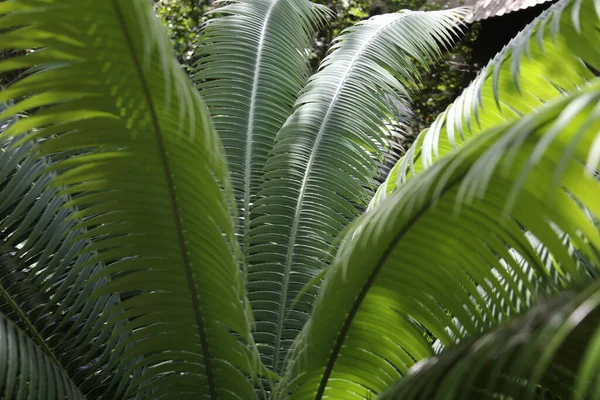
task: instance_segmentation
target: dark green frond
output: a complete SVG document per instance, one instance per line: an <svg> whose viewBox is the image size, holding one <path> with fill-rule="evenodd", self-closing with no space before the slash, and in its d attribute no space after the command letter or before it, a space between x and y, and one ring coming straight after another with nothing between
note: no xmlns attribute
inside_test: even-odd
<svg viewBox="0 0 600 400"><path fill-rule="evenodd" d="M585 87L594 75L585 64L597 67L600 65L600 24L599 19L600 11L594 0L562 0L543 13L514 38L481 72L456 100L434 122L429 129L423 131L403 158L398 161L372 201L371 207L391 193L396 187L423 170L428 168L453 149L460 146L485 130L517 119L521 116L535 111L551 100Z"/></svg>
<svg viewBox="0 0 600 400"><path fill-rule="evenodd" d="M527 310L536 299L592 280L600 270L600 233L589 215L600 216L600 184L591 173L598 165L584 163L597 157L600 125L600 81L592 86L505 127L491 130L470 141L400 188L373 210L354 223L347 234L334 263L328 271L312 316L295 344L289 369L277 393L292 393L291 399L365 399L381 393L388 385L406 375L411 365L434 354L436 339L444 348L486 331L502 322ZM564 233L568 234L575 249L589 259L594 274L583 268L561 238ZM557 262L550 270L536 249L540 241Z"/></svg>
<svg viewBox="0 0 600 400"><path fill-rule="evenodd" d="M52 172L43 173L52 163L51 157L37 157L31 154L34 146L31 142L13 149L10 141L0 148L0 216L0 311L31 337L48 356L63 366L84 393L103 393L110 396L110 384L114 383L108 365L121 354L114 349L120 338L109 340L110 332L102 321L97 318L98 313L115 305L119 301L116 295L102 295L91 301L88 296L94 289L102 287L109 279L105 278L88 283L88 278L104 268L101 262L82 270L80 266L89 262L92 255L79 253L90 241L79 238L86 230L74 229L75 221L70 219L77 210L66 205L70 198L48 185L56 174ZM9 128L14 120L5 125L0 124L0 133Z"/></svg>
<svg viewBox="0 0 600 400"><path fill-rule="evenodd" d="M59 364L41 350L38 345L0 313L0 373L0 396L5 399L86 399L82 393Z"/></svg>
<svg viewBox="0 0 600 400"><path fill-rule="evenodd" d="M24 56L0 61L0 71L33 66L33 71L0 93L0 100L21 99L1 115L0 119L25 111L31 115L16 122L1 136L39 160L50 156L56 162L39 170L51 178L45 184L60 191L50 196L50 201L57 201L58 194L71 197L60 209L71 207L77 211L69 216L66 235L56 238L72 245L78 240L90 240L89 246L71 249L81 260L75 267L88 282L79 300L88 311L88 325L103 324L111 339L120 341L114 351L121 355L108 369L117 369L125 397L166 398L253 398L255 394L250 378L258 361L252 351L243 281L235 259L238 253L229 206L233 204L224 154L204 104L171 53L167 39L147 0L8 0L0 3L0 49L37 49ZM98 297L118 295L120 302L110 307L96 308ZM62 273L46 260L39 268L47 268L49 273ZM71 315L63 313L61 323L69 324ZM94 268L99 262L107 266L102 270ZM26 213L26 218L36 218L36 213ZM28 150L26 143L36 144Z"/></svg>
<svg viewBox="0 0 600 400"><path fill-rule="evenodd" d="M531 399L558 398L582 400L596 398L600 392L600 377L598 373L600 366L600 281L582 289L559 294L535 306L524 315L475 339L460 344L442 355L425 360L412 368L407 377L379 398L383 399L489 399L498 398Z"/></svg>
<svg viewBox="0 0 600 400"><path fill-rule="evenodd" d="M277 136L277 142L265 167L265 179L251 215L248 279L249 296L257 317L257 342L264 350L275 370L280 371L291 343L304 324L312 307L314 297L310 292L290 307L303 286L329 263L335 250L334 241L339 234L357 214L357 207L366 204L377 167L372 155L378 153L378 144L386 145L387 123L394 121L398 113L397 104L405 104L408 91L414 87L420 69L428 67L438 56L441 46L450 43L465 9L439 12L404 12L379 16L360 23L348 30L335 41L329 54L323 62L318 73L311 77L296 103L296 109Z"/></svg>

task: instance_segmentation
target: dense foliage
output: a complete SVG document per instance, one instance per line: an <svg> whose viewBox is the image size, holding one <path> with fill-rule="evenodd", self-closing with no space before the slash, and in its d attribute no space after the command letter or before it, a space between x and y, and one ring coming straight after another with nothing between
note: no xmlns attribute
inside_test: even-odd
<svg viewBox="0 0 600 400"><path fill-rule="evenodd" d="M174 50L181 63L185 66L191 64L195 46L198 42L202 25L207 19L206 12L213 8L208 0L154 0L157 14L167 29L170 38L173 44Z"/></svg>
<svg viewBox="0 0 600 400"><path fill-rule="evenodd" d="M0 90L0 394L1 398L193 399L367 399L594 398L600 391L600 221L600 77L600 2L596 0L560 0L512 40L411 146L384 177L382 160L393 158L394 134L412 120L408 102L421 85L421 72L433 67L457 38L468 9L387 13L354 24L336 36L316 72L310 66L311 39L326 29L330 8L302 0L237 0L225 2L203 26L189 72L182 68L151 0L5 0L0 2L0 69L7 85Z"/></svg>

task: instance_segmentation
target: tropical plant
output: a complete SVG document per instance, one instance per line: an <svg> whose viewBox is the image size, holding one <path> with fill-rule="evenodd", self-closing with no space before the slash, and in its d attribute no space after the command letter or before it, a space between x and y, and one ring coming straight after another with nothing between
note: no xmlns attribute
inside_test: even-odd
<svg viewBox="0 0 600 400"><path fill-rule="evenodd" d="M0 50L15 55L0 62L0 72L26 70L0 94L0 250L0 397L8 399L102 398L107 399L215 399L518 398L597 398L600 392L599 353L600 191L600 81L592 72L600 69L600 2L596 0L561 0L514 39L399 160L375 195L381 159L390 158L393 131L411 116L407 105L420 76L453 41L468 10L393 13L362 21L339 35L317 73L309 77L309 40L327 19L327 10L303 0L236 0L225 3L204 28L191 81L179 66L149 0L5 0L0 2Z"/></svg>

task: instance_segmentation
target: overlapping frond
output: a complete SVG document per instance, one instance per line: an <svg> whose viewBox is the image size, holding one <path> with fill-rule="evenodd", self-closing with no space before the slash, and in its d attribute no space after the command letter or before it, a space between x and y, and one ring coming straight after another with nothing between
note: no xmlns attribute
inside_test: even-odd
<svg viewBox="0 0 600 400"><path fill-rule="evenodd" d="M596 281L584 289L562 293L534 307L521 317L478 338L461 344L441 355L424 361L412 369L406 379L382 395L380 399L468 399L509 398L520 399L547 398L590 399L600 393L600 380L598 374L600 367L600 282Z"/></svg>
<svg viewBox="0 0 600 400"><path fill-rule="evenodd" d="M86 231L74 228L76 222L70 219L77 210L67 206L70 197L59 194L59 189L47 186L55 174L43 172L52 164L50 157L37 157L32 155L33 143L28 143L17 148L11 148L9 141L0 150L0 250L0 311L31 337L50 356L63 366L84 393L103 393L110 398L112 378L107 366L121 354L115 348L121 338L110 339L110 333L103 321L97 318L98 314L116 305L119 298L115 295L104 295L90 300L90 293L106 284L108 277L89 282L89 278L103 269L102 263L95 263L84 269L79 268L89 262L93 254L80 252L91 242L80 238ZM0 132L7 128L0 126Z"/></svg>
<svg viewBox="0 0 600 400"><path fill-rule="evenodd" d="M435 61L442 45L451 43L464 9L440 12L405 12L378 16L350 28L333 43L331 52L323 62L318 73L311 77L296 103L297 107L277 136L277 141L265 168L265 179L251 215L248 279L249 296L259 320L257 342L262 347L266 362L280 372L290 344L306 321L314 297L308 294L291 306L302 287L332 260L335 239L357 212L357 205L364 205L368 200L368 189L376 172L376 163L369 155L377 152L377 143L385 144L386 123L395 119L397 102L404 103L408 92L414 85L420 70Z"/></svg>
<svg viewBox="0 0 600 400"><path fill-rule="evenodd" d="M32 339L25 334L0 312L0 366L0 395L6 399L23 399L27 398L44 399L85 399L84 395L73 382L60 364L47 355Z"/></svg>
<svg viewBox="0 0 600 400"><path fill-rule="evenodd" d="M420 133L414 144L396 164L371 201L370 208L382 200L399 185L433 164L447 153L489 128L506 123L534 111L552 99L582 89L594 76L585 63L599 70L600 66L600 36L599 25L600 7L596 0L562 0L544 12L515 37L478 75L456 100L435 120L431 127Z"/></svg>
<svg viewBox="0 0 600 400"><path fill-rule="evenodd" d="M33 49L27 55L0 61L0 72L33 66L32 72L0 93L0 100L19 99L0 119L25 111L31 115L16 122L3 133L2 139L12 139L11 145L22 146L35 142L28 155L54 157L55 163L40 170L57 174L46 183L71 199L59 208L75 208L65 234L76 240L90 240L90 246L72 249L78 257L90 257L75 266L88 283L81 295L86 307L94 307L99 296L118 294L120 302L111 307L89 310L88 321L91 327L100 321L109 332L109 340L120 340L114 351L122 354L110 367L118 369L124 397L165 398L252 398L256 395L250 379L253 360L242 277L234 258L238 252L230 214L233 203L223 150L202 100L175 61L167 39L148 2L141 0L9 0L0 2L0 49ZM60 273L52 263L38 268L50 268L49 274ZM93 286L109 277L101 289ZM102 270L94 269L98 262L107 266ZM25 218L37 218L36 213L26 213ZM71 316L62 314L67 325Z"/></svg>
<svg viewBox="0 0 600 400"><path fill-rule="evenodd" d="M489 131L470 141L400 188L373 210L354 223L340 249L335 262L329 269L310 320L294 345L293 355L278 394L291 393L291 399L365 399L380 393L393 382L404 376L413 364L434 354L433 341L438 339L444 347L485 332L499 323L526 310L537 298L559 292L571 286L591 282L600 267L600 233L590 216L599 217L600 184L592 173L597 168L600 121L600 82L581 92L577 93L507 126ZM593 273L581 267L562 240L563 233L568 234L575 249L589 260ZM551 271L538 253L532 234L557 261Z"/></svg>
<svg viewBox="0 0 600 400"><path fill-rule="evenodd" d="M294 102L309 75L308 51L315 29L323 24L326 14L321 7L304 0L237 0L215 10L222 16L209 20L204 30L197 52L199 59L195 66L193 79L208 107L224 147L229 163L240 221L241 244L247 249L251 207L256 199L265 164L277 133L291 113Z"/></svg>

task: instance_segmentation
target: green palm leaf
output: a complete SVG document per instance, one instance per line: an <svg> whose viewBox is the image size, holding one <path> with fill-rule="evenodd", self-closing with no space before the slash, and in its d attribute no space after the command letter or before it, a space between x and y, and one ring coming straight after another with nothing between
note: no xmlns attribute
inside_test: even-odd
<svg viewBox="0 0 600 400"><path fill-rule="evenodd" d="M561 291L573 285L590 281L599 271L600 232L586 213L599 217L600 185L582 162L597 156L598 130L600 126L600 81L592 87L546 107L506 127L493 129L473 139L400 188L372 212L365 214L349 231L334 264L328 271L312 316L296 342L289 368L278 393L292 393L292 399L333 397L340 399L362 399L380 393L392 382L402 377L415 362L433 355L433 341L438 339L444 347L486 331L508 318L526 310L536 298ZM534 235L554 257L561 278L557 281L537 252L529 235ZM585 255L597 270L591 274L580 266L561 240L562 232L567 233L578 252ZM506 291L507 283L514 291Z"/></svg>
<svg viewBox="0 0 600 400"><path fill-rule="evenodd" d="M399 185L433 164L447 153L489 128L507 123L536 110L552 99L581 89L594 76L585 63L598 69L600 65L600 34L598 30L600 9L596 0L562 0L543 13L514 38L478 75L456 100L434 122L431 127L421 132L405 156L397 162L371 202L371 208L388 195Z"/></svg>
<svg viewBox="0 0 600 400"><path fill-rule="evenodd" d="M9 141L0 151L0 218L0 285L4 301L0 303L0 310L19 327L30 335L45 352L58 363L62 363L84 393L103 393L116 395L110 387L115 381L111 379L110 363L121 355L114 349L121 338L109 340L110 334L102 320L97 319L96 315L103 310L114 306L119 301L116 295L103 295L90 302L89 296L92 291L103 286L108 278L88 282L88 278L103 268L102 262L84 270L78 268L90 261L92 254L80 254L81 249L90 244L89 240L78 239L86 230L74 229L75 222L71 218L77 210L67 206L68 196L60 194L58 189L49 187L48 183L57 175L53 172L43 173L52 163L50 157L38 157L30 155L34 146L30 142L14 149ZM10 127L14 120L0 127L0 133Z"/></svg>
<svg viewBox="0 0 600 400"><path fill-rule="evenodd" d="M200 58L194 69L194 79L211 113L217 130L222 140L229 163L235 196L238 202L238 215L241 221L241 241L247 251L251 208L256 199L265 163L273 146L276 134L292 111L294 100L309 76L308 51L315 27L322 26L326 12L321 7L304 0L266 0L252 1L245 0L231 2L215 11L224 16L209 20L204 30L197 53Z"/></svg>
<svg viewBox="0 0 600 400"><path fill-rule="evenodd" d="M46 354L26 335L20 329L16 327L0 312L0 366L0 393L4 399L22 399L26 398L45 399L59 398L64 399L86 399L78 388L71 380L60 364Z"/></svg>
<svg viewBox="0 0 600 400"><path fill-rule="evenodd" d="M393 121L404 108L397 109L395 103L405 104L407 91L414 87L420 68L425 68L437 58L440 44L449 44L465 10L439 12L404 12L375 17L350 28L335 41L329 54L323 62L318 73L311 77L296 103L297 107L277 136L277 141L265 168L265 179L251 215L248 279L249 297L258 320L256 337L268 363L276 371L281 371L290 345L306 320L314 298L310 293L293 303L303 286L329 263L335 250L334 240L367 201L377 167L371 155L378 152L377 143L386 145L387 123Z"/></svg>
<svg viewBox="0 0 600 400"><path fill-rule="evenodd" d="M0 176L7 179L0 179L0 197L4 200L0 206L0 283L5 303L0 305L0 310L18 326L32 335L48 355L68 366L64 367L84 391L106 391L111 382L107 364L120 354L114 348L118 340L109 340L110 333L103 322L96 317L99 313L116 305L118 297L114 295L103 295L90 302L89 295L96 289L103 287L108 282L106 278L88 282L89 278L103 269L102 263L97 263L81 271L81 266L90 262L92 254L80 254L81 250L91 242L78 239L85 231L75 228L75 222L68 219L77 211L67 206L68 196L60 195L57 189L46 187L53 177L52 173L43 174L49 163L48 157L38 158L29 156L33 146L25 145L13 150L0 149Z"/></svg>
<svg viewBox="0 0 600 400"><path fill-rule="evenodd" d="M103 295L119 294L120 304L93 313L110 333L110 340L120 340L114 351L123 352L114 368L120 368L121 387L130 387L125 397L140 395L157 399L177 392L177 398L254 398L254 390L249 378L254 361L249 342L249 320L244 299L243 281L234 257L237 253L229 206L233 204L222 147L214 132L206 108L176 62L150 4L142 0L115 0L99 2L91 0L11 0L0 3L0 49L40 49L0 63L0 71L33 66L35 71L0 93L0 100L22 98L0 118L27 110L32 116L15 122L3 135L3 139L24 136L26 142L39 141L30 153L59 158L50 168L58 173L48 184L61 189L61 194L72 196L65 206L76 208L68 234L88 230L77 237L93 243L77 253L91 258L76 267L86 272L90 284L110 277L110 281L87 296L86 305ZM98 262L107 265L104 270L93 269Z"/></svg>
<svg viewBox="0 0 600 400"><path fill-rule="evenodd" d="M424 361L413 368L404 380L381 396L382 399L475 399L508 397L513 398L548 398L546 392L562 398L581 399L597 397L600 392L600 381L597 376L600 365L600 308L600 282L596 281L584 289L562 293L534 307L526 314L477 338L460 344L446 353Z"/></svg>

